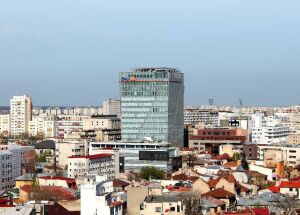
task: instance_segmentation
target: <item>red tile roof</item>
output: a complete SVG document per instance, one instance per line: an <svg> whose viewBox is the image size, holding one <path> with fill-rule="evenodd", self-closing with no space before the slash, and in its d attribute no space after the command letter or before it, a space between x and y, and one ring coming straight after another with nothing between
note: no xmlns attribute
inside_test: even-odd
<svg viewBox="0 0 300 215"><path fill-rule="evenodd" d="M167 189L171 192L187 192L191 191L192 188L186 187L180 187L172 186L168 186Z"/></svg>
<svg viewBox="0 0 300 215"><path fill-rule="evenodd" d="M269 209L267 208L253 208L252 210L255 214L256 215L269 215L270 213L269 214Z"/></svg>
<svg viewBox="0 0 300 215"><path fill-rule="evenodd" d="M234 176L230 175L225 175L223 176L218 177L220 178L215 179L211 179L208 183L210 187L211 188L215 188L215 187L219 182L222 178L226 180L230 183L236 183Z"/></svg>
<svg viewBox="0 0 300 215"><path fill-rule="evenodd" d="M280 191L280 187L278 186L271 186L273 187L269 187L268 190L269 190L273 193L279 193Z"/></svg>
<svg viewBox="0 0 300 215"><path fill-rule="evenodd" d="M63 180L69 182L76 182L76 180L71 178L56 176L43 176L38 178L41 178L39 179L52 180Z"/></svg>
<svg viewBox="0 0 300 215"><path fill-rule="evenodd" d="M223 163L223 167L227 168L231 168L236 167L238 166L238 162L236 161L230 161L232 162L228 162L224 164Z"/></svg>
<svg viewBox="0 0 300 215"><path fill-rule="evenodd" d="M218 188L218 189L213 190L203 194L202 197L211 197L221 199L219 198L223 199L227 199L230 198L235 197L235 194L232 193L227 191L226 190L222 188Z"/></svg>
<svg viewBox="0 0 300 215"><path fill-rule="evenodd" d="M190 151L191 152L196 150L193 148L180 148L180 151Z"/></svg>
<svg viewBox="0 0 300 215"><path fill-rule="evenodd" d="M116 187L125 187L129 185L130 184L126 182L118 179L114 179L113 182L113 186Z"/></svg>
<svg viewBox="0 0 300 215"><path fill-rule="evenodd" d="M224 153L226 154L218 155L216 156L211 159L218 160L226 160L231 158L228 154Z"/></svg>
<svg viewBox="0 0 300 215"><path fill-rule="evenodd" d="M185 181L189 181L188 180L193 182L199 179L199 177L195 176L187 176L186 174L182 173L183 174L179 174L172 177L173 180Z"/></svg>
<svg viewBox="0 0 300 215"><path fill-rule="evenodd" d="M269 209L267 208L247 208L247 209L239 211L231 212L224 212L224 215L269 215Z"/></svg>
<svg viewBox="0 0 300 215"><path fill-rule="evenodd" d="M76 199L73 192L62 187L54 186L41 186L39 187L38 188L39 192L49 192L53 193L55 196L59 196L63 198L61 199L68 200L74 200ZM32 186L30 185L25 185L20 188L20 189L25 192L28 193L32 190Z"/></svg>
<svg viewBox="0 0 300 215"><path fill-rule="evenodd" d="M67 158L84 158L92 160L93 159L97 159L111 157L112 155L107 153L104 153L100 154L93 155L83 156L71 156Z"/></svg>
<svg viewBox="0 0 300 215"><path fill-rule="evenodd" d="M109 207L111 208L114 207L121 205L123 205L123 202L119 201L115 201L117 202L112 202Z"/></svg>
<svg viewBox="0 0 300 215"><path fill-rule="evenodd" d="M300 188L300 181L282 181L279 186L281 188Z"/></svg>
<svg viewBox="0 0 300 215"><path fill-rule="evenodd" d="M289 180L291 181L300 181L300 176L298 177L296 177Z"/></svg>

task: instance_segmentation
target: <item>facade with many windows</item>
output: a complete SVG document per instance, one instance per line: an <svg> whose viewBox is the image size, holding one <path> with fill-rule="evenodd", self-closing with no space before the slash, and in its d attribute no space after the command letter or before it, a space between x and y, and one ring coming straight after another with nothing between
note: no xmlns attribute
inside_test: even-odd
<svg viewBox="0 0 300 215"><path fill-rule="evenodd" d="M30 126L30 122L32 118L32 102L31 97L25 95L23 96L14 96L10 101L10 117L11 135L15 136L23 134L29 133Z"/></svg>
<svg viewBox="0 0 300 215"><path fill-rule="evenodd" d="M183 73L174 68L140 68L127 72L121 72L120 77L121 113L122 140L131 141L140 141L147 137L157 141L165 141L182 146L183 144L183 128L184 82Z"/></svg>

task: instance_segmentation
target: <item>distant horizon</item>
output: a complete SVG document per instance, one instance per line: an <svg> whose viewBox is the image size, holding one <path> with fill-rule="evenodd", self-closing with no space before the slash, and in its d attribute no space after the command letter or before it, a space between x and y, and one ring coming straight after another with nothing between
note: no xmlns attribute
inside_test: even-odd
<svg viewBox="0 0 300 215"><path fill-rule="evenodd" d="M248 105L242 105L244 106L236 105L212 105L212 106L213 107L227 107L246 108L256 107L261 108L282 108L296 106L300 106L300 104L293 104L291 105L272 106ZM102 107L102 105L98 106L94 105L77 105L73 106L57 105L33 105L33 108L89 108L87 107L95 108ZM184 105L184 108L189 107L195 107L195 108L204 106L208 107L211 106L211 105L207 104L201 104L199 105ZM10 108L10 106L8 105L0 105L0 109L3 108Z"/></svg>

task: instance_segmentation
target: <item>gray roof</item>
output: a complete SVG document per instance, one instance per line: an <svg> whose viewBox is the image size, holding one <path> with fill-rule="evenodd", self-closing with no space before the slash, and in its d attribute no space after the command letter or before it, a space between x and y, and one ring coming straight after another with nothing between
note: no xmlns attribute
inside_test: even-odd
<svg viewBox="0 0 300 215"><path fill-rule="evenodd" d="M241 206L268 206L272 205L272 202L276 202L281 200L283 199L282 195L278 194L275 194L270 192L266 192L261 194L260 194L255 197L250 199L246 198L243 197L238 200L238 205Z"/></svg>
<svg viewBox="0 0 300 215"><path fill-rule="evenodd" d="M155 195L150 195L145 198L145 202L150 203L155 203L172 202L177 202L181 200L176 196L174 195L161 195L153 196Z"/></svg>
<svg viewBox="0 0 300 215"><path fill-rule="evenodd" d="M51 149L55 150L55 142L52 140L45 140L43 141L32 145L36 148L34 149Z"/></svg>

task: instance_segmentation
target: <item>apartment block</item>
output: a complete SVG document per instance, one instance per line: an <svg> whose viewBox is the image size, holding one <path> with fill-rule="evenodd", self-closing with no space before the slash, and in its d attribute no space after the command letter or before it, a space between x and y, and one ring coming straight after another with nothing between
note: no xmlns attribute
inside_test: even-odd
<svg viewBox="0 0 300 215"><path fill-rule="evenodd" d="M30 128L29 135L32 136L42 135L46 138L56 137L56 117L54 116L34 116L32 120L31 122L30 120Z"/></svg>
<svg viewBox="0 0 300 215"><path fill-rule="evenodd" d="M10 115L8 114L3 114L5 115L0 115L0 134L5 135L3 136L8 136L10 133Z"/></svg>
<svg viewBox="0 0 300 215"><path fill-rule="evenodd" d="M272 145L258 145L258 155L260 160L263 160L265 165L267 166L274 167L276 166L278 162L284 162L285 165L289 166L294 167L300 164L300 145L291 145L283 144L285 145L279 144L281 145L270 144Z"/></svg>
<svg viewBox="0 0 300 215"><path fill-rule="evenodd" d="M198 125L203 124L201 125L216 127L219 125L219 116L218 111L212 110L203 109L195 108L185 108L184 111L184 125Z"/></svg>
<svg viewBox="0 0 300 215"><path fill-rule="evenodd" d="M114 99L110 99L108 100L103 102L103 115L116 115L119 119L121 116L121 101L119 100Z"/></svg>
<svg viewBox="0 0 300 215"><path fill-rule="evenodd" d="M32 118L32 102L31 97L25 95L23 96L14 96L10 101L10 117L11 135L16 136L22 134L28 134L30 129L30 122Z"/></svg>
<svg viewBox="0 0 300 215"><path fill-rule="evenodd" d="M65 168L68 166L68 157L72 156L73 157L79 157L83 156L87 154L87 143L83 141L77 141L67 140L69 141L56 142L55 145L56 155L56 159L57 163L60 167Z"/></svg>
<svg viewBox="0 0 300 215"><path fill-rule="evenodd" d="M91 155L85 156L74 156L68 157L68 177L71 178L76 178L81 177L88 174L107 175L109 180L110 179L114 179L114 178L119 171L119 164L115 154L104 153L102 154Z"/></svg>

